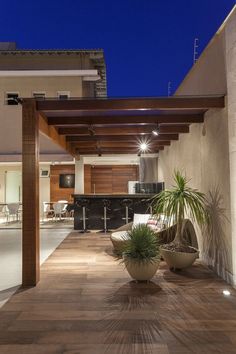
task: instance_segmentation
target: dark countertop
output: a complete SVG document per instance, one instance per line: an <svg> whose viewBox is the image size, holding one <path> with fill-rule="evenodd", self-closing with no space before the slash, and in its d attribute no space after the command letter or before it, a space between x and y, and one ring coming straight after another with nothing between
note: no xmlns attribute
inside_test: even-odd
<svg viewBox="0 0 236 354"><path fill-rule="evenodd" d="M145 194L139 193L141 194L72 194L73 198L86 198L90 199L105 198L115 199L122 198L132 199L139 198L151 198L156 194Z"/></svg>

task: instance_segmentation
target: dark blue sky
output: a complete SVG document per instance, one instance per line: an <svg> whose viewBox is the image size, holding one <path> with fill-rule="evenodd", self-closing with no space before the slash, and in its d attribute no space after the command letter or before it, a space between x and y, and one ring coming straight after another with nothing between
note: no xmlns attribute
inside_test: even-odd
<svg viewBox="0 0 236 354"><path fill-rule="evenodd" d="M193 57L193 42L195 37L199 37L199 51L202 51L235 3L235 0L122 0L45 0L35 1L17 0L5 1L1 0L0 41L16 41L20 48L46 49L63 48L89 49L98 48L104 48L107 66L108 92L109 96L154 96L167 95L167 87L168 81L172 81L172 94L192 65Z"/></svg>

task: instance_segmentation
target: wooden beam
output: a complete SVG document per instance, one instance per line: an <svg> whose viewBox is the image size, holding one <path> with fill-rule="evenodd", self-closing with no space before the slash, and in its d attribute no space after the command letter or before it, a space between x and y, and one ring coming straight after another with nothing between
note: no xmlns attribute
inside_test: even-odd
<svg viewBox="0 0 236 354"><path fill-rule="evenodd" d="M137 147L122 147L124 148L118 147L101 147L99 148L95 147L85 148L80 147L75 149L77 150L75 151L79 152L79 154L89 153L94 152L92 153L104 152L111 153L115 152L117 153L122 152L126 152L127 154L131 153L136 153L140 152L139 148ZM164 146L158 146L154 147L151 147L148 152L155 152L158 150L163 150L164 148Z"/></svg>
<svg viewBox="0 0 236 354"><path fill-rule="evenodd" d="M41 133L45 135L49 138L56 144L58 145L67 152L71 155L74 156L74 153L69 143L68 144L64 136L58 134L57 130L54 126L48 125L47 117L46 117L42 112L38 114L39 124L39 129Z"/></svg>
<svg viewBox="0 0 236 354"><path fill-rule="evenodd" d="M179 124L174 125L168 124L161 124L159 127L159 133L162 134L180 133L189 133L189 125Z"/></svg>
<svg viewBox="0 0 236 354"><path fill-rule="evenodd" d="M152 134L152 131L158 127L156 125L127 125L123 125L111 127L109 126L98 127L95 125L92 126L95 136L105 135L113 136L120 135L137 135ZM162 124L159 126L159 130L161 134L168 134L189 133L189 125L179 124L174 125L168 124L166 125ZM62 135L66 135L68 136L72 135L83 136L90 136L89 131L89 125L84 125L86 126L68 128L66 127L62 128L58 127L58 133Z"/></svg>
<svg viewBox="0 0 236 354"><path fill-rule="evenodd" d="M136 150L134 151L130 151L127 149L128 150L117 151L119 150L112 151L114 150L105 151L101 150L101 151L96 150L86 151L81 151L83 152L78 151L78 152L80 156L97 155L99 156L111 154L123 155L127 154L138 155L144 155L144 153L141 154L140 152ZM154 150L156 151L149 151L146 153L151 154L155 154L159 152L159 150Z"/></svg>
<svg viewBox="0 0 236 354"><path fill-rule="evenodd" d="M92 150L80 151L76 152L81 156L86 155L109 155L107 154L114 155L130 155L128 154L136 155L140 155L140 151L135 150L131 150L127 149L128 150L120 150L122 151L114 150ZM151 154L155 154L159 152L159 150L152 150L154 151L149 151L146 153ZM164 149L159 149L162 150Z"/></svg>
<svg viewBox="0 0 236 354"><path fill-rule="evenodd" d="M123 141L136 143L142 139L142 136L130 135L114 135L116 136L105 135L95 136L97 135L93 136L68 136L66 137L66 141L71 142L96 141L105 142L103 141L119 142ZM154 142L170 140L178 140L178 134L160 134L157 136L151 135L148 140L150 140L150 142Z"/></svg>
<svg viewBox="0 0 236 354"><path fill-rule="evenodd" d="M140 144L136 141L132 142L116 142L104 141L102 142L77 142L72 145L78 148L88 148L100 146L101 147L112 147L110 148L117 147L122 148L131 147L138 148ZM158 142L149 142L148 144L150 147L155 146L163 146L170 145L170 141L162 141Z"/></svg>
<svg viewBox="0 0 236 354"><path fill-rule="evenodd" d="M82 99L60 100L56 99L50 100L41 100L37 101L37 109L40 111L63 111L74 110L85 111L124 110L122 111L131 110L142 110L174 109L200 109L219 108L223 108L225 104L224 101L224 96L187 96L183 97L179 96L174 96L170 97L144 98L113 99Z"/></svg>
<svg viewBox="0 0 236 354"><path fill-rule="evenodd" d="M36 110L36 103L34 99L23 99L22 118L22 170L23 174L22 178L23 192L23 215L22 238L22 284L24 287L31 286L35 286L39 280L40 274L40 262L39 258L40 254L39 243L39 119Z"/></svg>
<svg viewBox="0 0 236 354"><path fill-rule="evenodd" d="M204 114L163 114L161 115L153 115L131 116L127 115L121 116L81 116L83 117L75 116L68 116L48 117L48 124L56 126L70 126L84 124L94 125L95 124L109 125L116 124L144 124L149 125L166 123L171 124L178 124L182 123L186 124L195 123L200 123L204 122Z"/></svg>

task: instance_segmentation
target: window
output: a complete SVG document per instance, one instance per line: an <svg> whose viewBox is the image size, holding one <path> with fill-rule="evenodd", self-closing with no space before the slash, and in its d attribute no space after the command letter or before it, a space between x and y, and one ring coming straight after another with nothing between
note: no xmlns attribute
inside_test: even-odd
<svg viewBox="0 0 236 354"><path fill-rule="evenodd" d="M33 97L37 99L45 99L46 94L44 93L46 92L33 92Z"/></svg>
<svg viewBox="0 0 236 354"><path fill-rule="evenodd" d="M58 98L64 100L69 98L70 96L70 91L58 91L57 94Z"/></svg>
<svg viewBox="0 0 236 354"><path fill-rule="evenodd" d="M18 105L18 102L19 94L15 92L7 92L6 95L6 104L9 105Z"/></svg>

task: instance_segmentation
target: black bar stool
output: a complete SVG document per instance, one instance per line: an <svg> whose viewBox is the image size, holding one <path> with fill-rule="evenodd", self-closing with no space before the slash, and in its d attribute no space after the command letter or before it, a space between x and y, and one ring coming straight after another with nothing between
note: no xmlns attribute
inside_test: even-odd
<svg viewBox="0 0 236 354"><path fill-rule="evenodd" d="M88 220L87 216L86 218L86 213L88 210L89 200L87 199L80 199L79 201L78 199L77 205L80 207L82 207L82 215L83 229L79 232L84 233L86 233L91 232L87 230L86 224L86 220Z"/></svg>
<svg viewBox="0 0 236 354"><path fill-rule="evenodd" d="M131 209L130 207L132 203L132 200L130 199L123 199L121 202L121 206L124 207L125 207L125 217L121 218L126 221L124 222L127 224L128 224L130 219L132 219L129 216L129 209Z"/></svg>
<svg viewBox="0 0 236 354"><path fill-rule="evenodd" d="M104 229L99 232L105 233L110 231L108 230L107 226L107 220L111 220L109 219L111 218L107 217L107 210L111 210L109 208L111 204L111 201L108 199L104 199L102 200L103 206L103 217L101 218L104 222Z"/></svg>

